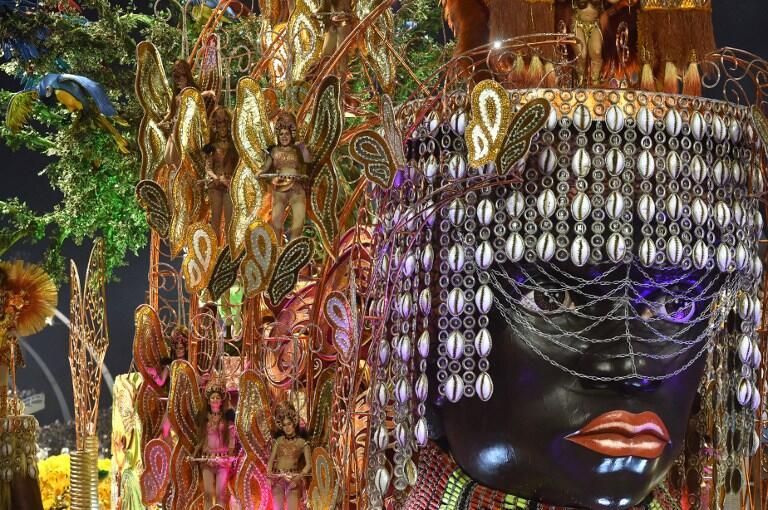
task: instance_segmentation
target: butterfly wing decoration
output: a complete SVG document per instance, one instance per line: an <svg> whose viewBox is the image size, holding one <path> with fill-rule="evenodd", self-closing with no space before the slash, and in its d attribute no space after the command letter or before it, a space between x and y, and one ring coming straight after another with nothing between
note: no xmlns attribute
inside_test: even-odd
<svg viewBox="0 0 768 510"><path fill-rule="evenodd" d="M162 359L170 356L163 335L162 326L156 311L151 306L144 304L138 307L135 312L135 332L133 346L133 355L136 366L143 378L143 384L149 384L160 393L165 392L157 383L148 369L153 369L157 375L162 371Z"/></svg>
<svg viewBox="0 0 768 510"><path fill-rule="evenodd" d="M258 220L249 227L245 248L246 255L241 265L241 270L246 296L253 297L265 290L269 282L273 272L277 256L277 241L276 236L271 226L264 222Z"/></svg>
<svg viewBox="0 0 768 510"><path fill-rule="evenodd" d="M333 256L333 247L339 230L336 203L338 195L338 186L337 175L331 155L339 143L343 129L343 113L340 100L341 94L339 79L334 76L327 76L321 84L308 126L309 131L306 138L308 148L315 162L315 167L320 169L312 179L309 215L318 228L323 245L329 255Z"/></svg>
<svg viewBox="0 0 768 510"><path fill-rule="evenodd" d="M208 223L196 222L188 228L186 241L187 249L182 265L182 271L187 288L190 293L197 293L204 289L208 284L214 269L214 265L218 251L218 238L212 226Z"/></svg>
<svg viewBox="0 0 768 510"><path fill-rule="evenodd" d="M329 438L329 418L333 396L334 374L335 370L331 367L322 371L319 376L316 384L315 393L313 400L313 408L308 429L309 439L310 444L314 447L327 447Z"/></svg>
<svg viewBox="0 0 768 510"><path fill-rule="evenodd" d="M371 68L379 85L385 93L392 93L396 79L395 64L390 48L394 47L393 41L394 27L393 11L388 8L377 16L373 22L365 31L364 42L366 57L365 61ZM356 14L358 19L363 20L380 5L380 0L358 0L355 5Z"/></svg>
<svg viewBox="0 0 768 510"><path fill-rule="evenodd" d="M171 221L168 238L172 257L176 257L184 246L188 227L201 216L203 209L203 199L200 188L197 184L197 177L188 159L184 158L180 166L171 177L170 195L171 203Z"/></svg>
<svg viewBox="0 0 768 510"><path fill-rule="evenodd" d="M542 128L550 113L550 103L545 99L539 98L526 103L513 117L495 160L497 173L501 175L505 174L519 161L527 154L530 148L532 137Z"/></svg>
<svg viewBox="0 0 768 510"><path fill-rule="evenodd" d="M17 133L27 123L32 112L34 102L39 98L37 90L27 90L12 95L7 108L6 117L6 125L13 133Z"/></svg>
<svg viewBox="0 0 768 510"><path fill-rule="evenodd" d="M136 187L136 194L138 203L145 211L147 222L162 238L167 238L169 234L171 218L168 200L165 192L162 187L152 180L145 179L139 182Z"/></svg>
<svg viewBox="0 0 768 510"><path fill-rule="evenodd" d="M288 38L287 44L291 51L291 62L290 74L293 82L303 81L309 68L316 63L322 54L323 44L323 37L319 23L305 0L297 0L288 22L287 34Z"/></svg>
<svg viewBox="0 0 768 510"><path fill-rule="evenodd" d="M471 119L465 132L465 139L468 150L468 163L475 168L479 168L488 163L495 161L506 135L512 116L510 101L507 90L494 80L483 80L474 87L471 97Z"/></svg>
<svg viewBox="0 0 768 510"><path fill-rule="evenodd" d="M137 62L135 85L137 97L144 111L144 115L139 127L138 142L142 158L141 175L142 179L153 179L158 167L162 163L166 144L166 136L159 126L169 110L172 102L172 95L159 52L153 44L147 41L143 41L138 44L136 52Z"/></svg>
<svg viewBox="0 0 768 510"><path fill-rule="evenodd" d="M404 147L402 134L398 127L391 97L385 94L380 97L380 106L382 126L385 140L392 154L396 168L403 168L407 163L403 147Z"/></svg>
<svg viewBox="0 0 768 510"><path fill-rule="evenodd" d="M327 296L324 308L324 313L327 320L332 327L333 331L333 343L337 350L339 358L345 364L350 364L355 347L355 332L356 328L353 322L353 316L349 301L345 295L338 291L334 291Z"/></svg>
<svg viewBox="0 0 768 510"><path fill-rule="evenodd" d="M166 411L166 401L162 393L144 380L139 387L136 397L136 407L138 416L142 426L142 432L141 436L142 442L141 449L142 455L150 439L160 436L162 429L163 417Z"/></svg>
<svg viewBox="0 0 768 510"><path fill-rule="evenodd" d="M188 160L194 169L198 179L203 179L205 175L205 161L203 153L203 148L208 142L210 136L207 121L207 112L206 105L200 92L192 87L186 87L179 96L178 122L176 124L176 138L182 157Z"/></svg>
<svg viewBox="0 0 768 510"><path fill-rule="evenodd" d="M262 199L265 194L264 186L256 177L265 162L268 148L276 144L275 136L270 123L264 95L261 88L256 81L249 77L244 77L238 82L233 123L233 138L240 157L240 162L233 176L230 192L233 205L233 212L228 235L231 253L238 253L242 250L248 228L257 218Z"/></svg>
<svg viewBox="0 0 768 510"><path fill-rule="evenodd" d="M147 506L160 503L165 495L170 479L170 472L172 452L171 448L166 441L160 438L155 438L148 442L144 450L144 464L145 468L140 477L141 497L142 503Z"/></svg>
<svg viewBox="0 0 768 510"><path fill-rule="evenodd" d="M209 281L208 288L212 300L217 301L225 291L229 290L235 283L240 265L245 256L245 252L241 252L239 256L233 259L230 250L229 246L225 246L218 256Z"/></svg>
<svg viewBox="0 0 768 510"><path fill-rule="evenodd" d="M292 240L287 244L279 256L276 263L267 291L268 296L272 304L276 306L280 304L283 300L294 288L298 280L299 271L311 260L313 249L312 241L307 237L302 236Z"/></svg>
<svg viewBox="0 0 768 510"><path fill-rule="evenodd" d="M270 482L265 475L272 444L271 430L272 426L271 405L267 389L255 371L247 370L241 376L239 386L239 397L236 415L236 424L238 435L242 445L245 458L241 464L236 477L236 493L243 508L266 510L270 498L271 488Z"/></svg>
<svg viewBox="0 0 768 510"><path fill-rule="evenodd" d="M392 152L383 137L374 131L366 130L356 134L350 143L350 156L357 162L363 166L363 175L369 180L384 189L391 187L397 167Z"/></svg>
<svg viewBox="0 0 768 510"><path fill-rule="evenodd" d="M310 503L309 508L320 510L329 510L333 508L334 491L336 483L336 478L334 466L331 458L326 449L321 447L316 447L312 453L312 476L308 492L308 496Z"/></svg>

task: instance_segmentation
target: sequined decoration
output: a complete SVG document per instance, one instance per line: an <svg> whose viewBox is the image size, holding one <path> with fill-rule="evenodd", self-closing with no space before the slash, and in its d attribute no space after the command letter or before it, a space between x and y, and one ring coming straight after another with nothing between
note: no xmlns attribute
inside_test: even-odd
<svg viewBox="0 0 768 510"><path fill-rule="evenodd" d="M191 293L198 293L207 286L213 272L218 250L218 239L212 226L208 223L196 222L188 227L186 239L186 251L182 265L182 271L187 289Z"/></svg>
<svg viewBox="0 0 768 510"><path fill-rule="evenodd" d="M241 252L236 258L232 258L229 246L225 246L218 256L208 285L211 300L217 301L225 291L229 290L235 283L240 265L245 256L245 252Z"/></svg>
<svg viewBox="0 0 768 510"><path fill-rule="evenodd" d="M188 227L200 214L202 210L202 198L194 170L187 164L185 160L177 171L171 185L171 223L168 238L171 250L171 254L174 258L179 254L186 241L186 232Z"/></svg>
<svg viewBox="0 0 768 510"><path fill-rule="evenodd" d="M155 179L159 167L163 162L167 139L157 122L145 114L140 123L137 138L139 147L142 157L140 177L143 179Z"/></svg>
<svg viewBox="0 0 768 510"><path fill-rule="evenodd" d="M169 234L171 217L167 198L165 192L161 186L151 180L141 180L136 187L136 194L138 203L146 213L147 224L163 238L166 238Z"/></svg>
<svg viewBox="0 0 768 510"><path fill-rule="evenodd" d="M270 481L265 475L267 464L271 449L272 437L271 433L272 425L271 407L267 389L259 378L258 374L252 370L246 370L240 378L238 406L236 414L236 424L238 436L245 452L244 462L239 467L236 479L236 492L243 507L263 510L268 506L271 489Z"/></svg>
<svg viewBox="0 0 768 510"><path fill-rule="evenodd" d="M137 46L136 51L137 57L136 90L139 101L147 116L156 122L160 122L164 117L170 108L172 97L171 91L167 81L162 61L158 51L152 43L147 41L142 41Z"/></svg>
<svg viewBox="0 0 768 510"><path fill-rule="evenodd" d="M332 76L327 76L321 84L314 105L311 118L307 127L309 131L306 139L309 150L318 164L322 164L330 157L337 146L343 130L343 119L340 99L341 95L339 78Z"/></svg>
<svg viewBox="0 0 768 510"><path fill-rule="evenodd" d="M472 92L471 105L471 119L465 133L468 155L468 162L473 167L478 168L494 161L505 139L512 115L508 93L501 85L492 80L484 80L475 86Z"/></svg>
<svg viewBox="0 0 768 510"><path fill-rule="evenodd" d="M277 255L277 239L270 225L261 221L256 221L249 227L245 245L246 255L241 266L241 272L247 297L253 297L265 290L271 278Z"/></svg>
<svg viewBox="0 0 768 510"><path fill-rule="evenodd" d="M390 95L383 94L380 98L380 112L383 131L383 137L386 141L386 143L392 154L394 162L397 168L403 168L406 164L406 158L403 149L403 139L395 118L394 109Z"/></svg>
<svg viewBox="0 0 768 510"><path fill-rule="evenodd" d="M170 478L170 463L172 451L168 443L161 438L155 438L148 443L144 451L144 464L145 468L140 476L141 496L142 503L147 506L161 503L166 492Z"/></svg>
<svg viewBox="0 0 768 510"><path fill-rule="evenodd" d="M335 474L332 461L328 453L324 448L316 447L312 453L312 476L308 491L310 503L310 508L326 510L332 508L333 498L333 490L335 486Z"/></svg>
<svg viewBox="0 0 768 510"><path fill-rule="evenodd" d="M372 182L385 189L390 187L396 170L396 165L390 149L388 145L380 135L374 131L366 130L356 134L350 144L350 156L357 162L363 166L363 175Z"/></svg>
<svg viewBox="0 0 768 510"><path fill-rule="evenodd" d="M318 61L322 53L323 41L320 24L310 10L305 0L297 0L288 22L287 42L291 52L290 76L292 81L296 82L304 80L307 70Z"/></svg>
<svg viewBox="0 0 768 510"><path fill-rule="evenodd" d="M338 178L333 163L325 163L313 178L311 191L309 215L318 229L324 248L331 257L334 252L334 244L338 234L338 216L336 208L338 193Z"/></svg>
<svg viewBox="0 0 768 510"><path fill-rule="evenodd" d="M392 53L394 34L394 24L393 13L391 9L386 9L374 19L370 26L365 30L364 41L367 57L366 62L370 65L379 85L386 94L392 93L395 82L397 78L394 59ZM358 0L355 4L355 13L358 19L363 20L381 4L376 0Z"/></svg>
<svg viewBox="0 0 768 510"><path fill-rule="evenodd" d="M541 129L549 115L550 107L548 100L539 98L524 105L513 117L495 160L496 169L499 174L505 174L529 152L532 137Z"/></svg>
<svg viewBox="0 0 768 510"><path fill-rule="evenodd" d="M175 139L182 157L194 168L196 175L201 179L205 177L205 163L203 157L203 148L209 141L209 132L207 124L207 117L206 106L200 93L196 88L188 87L182 91L178 97L179 103L176 126Z"/></svg>
<svg viewBox="0 0 768 510"><path fill-rule="evenodd" d="M142 304L136 310L134 316L135 329L133 347L133 355L136 366L143 379L142 384L148 384L154 387L158 392L162 391L147 369L151 368L160 374L162 360L169 357L168 348L164 340L162 326L156 311L148 305Z"/></svg>
<svg viewBox="0 0 768 510"><path fill-rule="evenodd" d="M285 247L278 257L272 277L268 286L267 293L272 304L277 305L293 290L298 280L299 271L311 260L313 249L312 241L306 237L300 237L290 241Z"/></svg>

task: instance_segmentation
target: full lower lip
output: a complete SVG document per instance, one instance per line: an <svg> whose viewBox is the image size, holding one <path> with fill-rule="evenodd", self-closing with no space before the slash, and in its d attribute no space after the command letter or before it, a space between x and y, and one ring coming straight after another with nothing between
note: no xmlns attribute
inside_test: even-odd
<svg viewBox="0 0 768 510"><path fill-rule="evenodd" d="M670 441L669 433L664 423L659 416L652 412L646 412L635 414L619 410L607 412L591 421L578 431L565 437L565 439L595 452L612 457L634 456L651 459L658 458L662 453Z"/></svg>

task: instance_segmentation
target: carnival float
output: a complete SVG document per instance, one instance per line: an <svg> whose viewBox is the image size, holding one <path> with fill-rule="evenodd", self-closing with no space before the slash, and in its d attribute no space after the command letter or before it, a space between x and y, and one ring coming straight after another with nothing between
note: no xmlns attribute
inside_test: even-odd
<svg viewBox="0 0 768 510"><path fill-rule="evenodd" d="M50 75L11 100L10 124L24 123L36 98L52 98L79 111L86 107L117 150L141 153L135 196L151 229L147 299L136 308L132 371L119 377L113 391L113 508L188 510L407 509L760 509L768 503L765 437L764 222L768 129L768 63L756 55L715 44L711 0L446 0L436 5L456 36L455 52L431 74L422 77L395 43L394 19L406 3L369 0L224 0L178 3L155 13L182 28L178 55L159 50L160 33L136 46L135 95L143 111L134 147L120 134L121 118L92 76ZM72 486L72 509L97 508L94 442L101 360L109 342L104 312L104 246L96 243L83 290L73 269L72 315L82 319L70 338L78 443L72 466L80 466L82 486ZM231 43L232 26L252 31L254 46ZM89 100L69 100L86 90Z"/></svg>

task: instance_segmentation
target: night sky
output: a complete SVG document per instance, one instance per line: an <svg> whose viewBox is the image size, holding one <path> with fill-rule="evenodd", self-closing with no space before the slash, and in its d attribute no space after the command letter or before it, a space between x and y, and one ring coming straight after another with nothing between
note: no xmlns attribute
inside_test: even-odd
<svg viewBox="0 0 768 510"><path fill-rule="evenodd" d="M136 256L129 256L129 265L117 271L118 282L111 283L107 289L108 319L110 334L110 346L106 356L106 365L113 376L127 371L132 360L133 311L144 299L147 286L148 255L146 250ZM765 0L713 0L716 34L719 45L741 48L768 58L768 11ZM0 162L4 179L0 187L0 198L19 197L36 211L48 211L60 198L60 194L51 189L46 178L38 175L45 162L38 154L26 152L13 152L0 144ZM55 325L28 339L29 343L40 355L60 384L66 406L72 415L72 389L69 375L68 354L68 329L57 321ZM28 367L20 372L17 379L19 388L36 390L46 393L46 409L37 415L42 425L64 416L57 397L40 366L27 354ZM18 245L5 258L10 259L21 258L32 261L39 261L43 249L36 246ZM73 258L84 273L91 245L75 246L70 244L65 247L65 256ZM60 291L59 309L68 316L69 306L69 288L66 284ZM0 85L7 89L13 87L6 78L0 76ZM109 405L108 391L103 387L102 405Z"/></svg>

